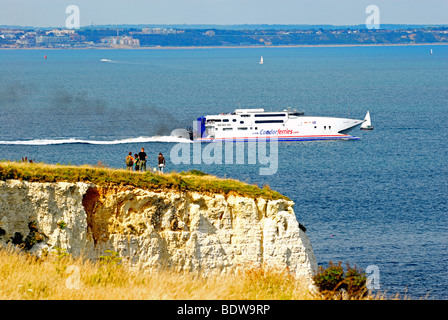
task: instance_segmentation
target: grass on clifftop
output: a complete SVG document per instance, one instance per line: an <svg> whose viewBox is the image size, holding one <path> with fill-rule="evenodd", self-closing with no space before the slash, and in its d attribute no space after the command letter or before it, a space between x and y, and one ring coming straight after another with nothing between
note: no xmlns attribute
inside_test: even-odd
<svg viewBox="0 0 448 320"><path fill-rule="evenodd" d="M0 245L0 300L149 300L314 300L341 299L341 296L316 294L309 291L307 282L295 277L285 269L249 266L231 274L210 275L206 277L192 273L172 270L147 270L147 272L129 267L113 252L106 250L103 256L96 262L80 257L74 257L59 249L48 252L39 258L16 247ZM379 294L375 296L370 295L360 298L351 297L350 299L371 300L384 300L386 296Z"/></svg>
<svg viewBox="0 0 448 320"><path fill-rule="evenodd" d="M159 174L148 171L144 173L132 172L121 169L116 169L87 166L54 165L38 163L12 162L6 161L0 163L0 180L15 179L32 182L89 182L101 186L108 186L112 185L121 186L132 186L148 190L169 189L184 191L194 191L208 193L220 193L225 194L234 193L244 196L255 198L261 197L267 199L289 199L277 192L272 190L267 186L260 188L256 185L252 185L233 179L222 179L214 176L208 175L196 170L188 172Z"/></svg>
<svg viewBox="0 0 448 320"><path fill-rule="evenodd" d="M39 300L43 299L58 300L119 300L132 299L171 300L175 299L186 300L194 299L205 300L225 299L234 300L269 300L314 299L308 291L306 285L298 281L284 270L257 268L243 270L233 275L225 275L202 277L186 272L178 272L167 270L144 272L133 269L121 264L117 259L107 255L99 263L80 258L74 258L62 251L49 253L41 259L11 247L0 247L0 300Z"/></svg>

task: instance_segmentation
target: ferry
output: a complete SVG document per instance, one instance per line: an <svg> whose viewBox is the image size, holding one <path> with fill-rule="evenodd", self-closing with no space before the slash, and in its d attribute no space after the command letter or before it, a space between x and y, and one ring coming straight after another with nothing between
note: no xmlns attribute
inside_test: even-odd
<svg viewBox="0 0 448 320"><path fill-rule="evenodd" d="M254 109L237 109L233 112L229 113L222 113L218 115L208 115L197 118L196 124L196 128L191 132L190 137L193 141L208 142L221 141L255 141L259 139L276 139L279 141L305 141L328 140L355 140L360 138L348 134L349 132L362 124L366 120L361 120L320 116L309 116L300 111L288 109L282 111L274 112L266 111L262 108Z"/></svg>

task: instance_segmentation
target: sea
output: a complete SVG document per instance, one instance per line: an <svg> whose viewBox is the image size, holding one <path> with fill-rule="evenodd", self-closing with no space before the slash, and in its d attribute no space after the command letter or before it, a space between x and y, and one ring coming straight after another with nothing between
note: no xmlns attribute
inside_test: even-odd
<svg viewBox="0 0 448 320"><path fill-rule="evenodd" d="M158 154L163 153L167 161L166 172L198 170L221 177L232 178L276 190L293 200L296 218L305 227L319 265L325 268L332 262L365 270L375 285L372 292L391 297L414 299L446 300L448 295L448 45L403 46L256 48L132 49L90 49L0 50L0 160L19 160L25 157L36 162L105 166L124 169L126 154L138 152L143 146L149 155L148 168L155 168ZM214 162L201 161L179 162L172 150L181 146L193 155L193 144L170 134L174 129L191 127L195 119L203 115L233 112L236 108L263 108L271 112L291 108L309 115L343 117L362 119L369 110L375 130L350 132L360 140L344 141L278 142L276 170L267 175L260 174L260 169L268 165L259 158L255 163L249 161L249 145L245 143L245 161ZM262 55L265 64L258 64ZM202 151L208 144L201 144Z"/></svg>

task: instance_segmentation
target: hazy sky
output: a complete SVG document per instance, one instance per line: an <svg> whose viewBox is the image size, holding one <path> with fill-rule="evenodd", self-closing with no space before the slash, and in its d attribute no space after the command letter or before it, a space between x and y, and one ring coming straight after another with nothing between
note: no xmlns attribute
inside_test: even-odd
<svg viewBox="0 0 448 320"><path fill-rule="evenodd" d="M69 0L0 0L0 25L49 26L61 27L65 25L65 21L68 16L65 12L65 8L69 5L77 5L80 10L80 21L82 26L92 24L234 24L324 24L343 25L364 24L368 15L365 11L368 5L375 5L380 8L380 24L448 24L448 0L291 0L145 0Z"/></svg>

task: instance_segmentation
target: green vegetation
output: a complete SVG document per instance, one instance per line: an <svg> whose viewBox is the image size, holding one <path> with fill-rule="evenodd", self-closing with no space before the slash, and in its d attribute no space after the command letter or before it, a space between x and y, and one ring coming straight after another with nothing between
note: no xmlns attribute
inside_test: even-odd
<svg viewBox="0 0 448 320"><path fill-rule="evenodd" d="M231 179L223 179L206 174L197 170L189 172L160 174L147 171L146 173L132 172L125 170L102 167L59 165L54 165L39 163L28 163L4 161L0 163L0 180L15 179L32 182L90 182L99 186L131 186L149 190L159 190L170 189L182 191L194 191L208 193L236 194L249 197L256 198L261 197L267 199L289 199L277 192L272 190L266 185L262 188L239 181Z"/></svg>
<svg viewBox="0 0 448 320"><path fill-rule="evenodd" d="M57 223L57 224L60 229L63 230L66 228L67 224L63 221L62 220Z"/></svg>
<svg viewBox="0 0 448 320"><path fill-rule="evenodd" d="M46 236L42 233L38 231L36 221L32 221L28 223L29 233L24 239L22 234L19 232L15 232L13 237L11 239L11 243L27 250L31 249L35 244L44 241ZM0 228L0 236L4 235L6 231Z"/></svg>
<svg viewBox="0 0 448 320"><path fill-rule="evenodd" d="M100 264L105 265L119 265L122 259L117 252L110 250L105 250L105 255L100 256Z"/></svg>
<svg viewBox="0 0 448 320"><path fill-rule="evenodd" d="M342 292L350 298L361 298L367 295L367 287L366 289L367 278L365 273L356 269L356 265L353 269L347 263L347 270L345 273L340 262L336 265L330 261L328 269L324 269L321 265L318 273L313 278L314 281L320 292L327 298L332 299L340 297Z"/></svg>

